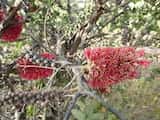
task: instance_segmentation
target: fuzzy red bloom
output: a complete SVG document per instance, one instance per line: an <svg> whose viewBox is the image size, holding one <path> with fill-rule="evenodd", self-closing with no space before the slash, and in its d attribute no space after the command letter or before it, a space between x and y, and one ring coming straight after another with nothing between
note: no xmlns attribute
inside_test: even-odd
<svg viewBox="0 0 160 120"><path fill-rule="evenodd" d="M144 66L146 67L151 63L147 60L145 60L142 58L144 55L144 51L136 51L136 49L132 47L125 47L115 48L110 47L106 48L95 48L93 49L89 48L85 49L84 54L90 64L89 75L88 84L91 88L100 90L101 91L106 91L104 90L109 88L108 87L112 85L120 82L124 80L136 78L139 76L139 70L140 66Z"/></svg>
<svg viewBox="0 0 160 120"><path fill-rule="evenodd" d="M151 62L147 60L139 60L137 63L142 66L146 68L150 65Z"/></svg>
<svg viewBox="0 0 160 120"><path fill-rule="evenodd" d="M18 60L17 63L17 67L20 77L27 80L34 80L43 79L48 77L52 75L53 73L53 68L45 67L41 66L37 64L34 64L28 60L24 58L22 58ZM49 60L51 60L55 58L55 55L47 53L44 53L40 55L41 57L46 58Z"/></svg>
<svg viewBox="0 0 160 120"><path fill-rule="evenodd" d="M2 33L1 34L0 39L2 39L2 41L7 42L13 42L17 40L17 39L20 35L23 28L23 17L17 14L16 14L13 20L13 23L6 28L4 29L2 29ZM3 11L1 9L0 11L0 22L2 22L6 17Z"/></svg>

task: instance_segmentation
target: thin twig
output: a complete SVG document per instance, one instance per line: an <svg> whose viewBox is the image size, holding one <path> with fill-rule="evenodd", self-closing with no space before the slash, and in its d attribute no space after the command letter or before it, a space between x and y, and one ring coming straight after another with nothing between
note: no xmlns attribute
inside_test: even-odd
<svg viewBox="0 0 160 120"><path fill-rule="evenodd" d="M0 116L5 118L7 120L12 120L12 119L5 115L1 113L0 112Z"/></svg>
<svg viewBox="0 0 160 120"><path fill-rule="evenodd" d="M69 0L67 0L67 10L70 22L72 22L71 9L71 1Z"/></svg>
<svg viewBox="0 0 160 120"><path fill-rule="evenodd" d="M47 38L47 18L49 14L51 8L50 6L47 10L45 15L43 28L44 30L43 31L43 35L44 39L47 43L47 44L49 48L49 42Z"/></svg>
<svg viewBox="0 0 160 120"><path fill-rule="evenodd" d="M53 73L48 82L46 86L48 90L49 89L51 88L53 79L60 70L61 69L65 66L67 65L65 64L61 66L62 67L57 68L55 72Z"/></svg>
<svg viewBox="0 0 160 120"><path fill-rule="evenodd" d="M76 79L77 76L75 74L72 79L63 89L67 89Z"/></svg>

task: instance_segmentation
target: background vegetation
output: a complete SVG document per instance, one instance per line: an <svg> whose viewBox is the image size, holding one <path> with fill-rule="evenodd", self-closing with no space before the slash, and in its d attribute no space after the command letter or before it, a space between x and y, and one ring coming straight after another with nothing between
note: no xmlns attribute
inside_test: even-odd
<svg viewBox="0 0 160 120"><path fill-rule="evenodd" d="M83 59L82 52L84 48L89 47L114 46L114 47L125 46L133 46L139 48L144 47L148 51L147 57L153 61L152 64L148 70L142 71L142 76L138 79L126 82L113 86L109 94L103 94L102 96L109 101L109 103L125 115L128 120L160 120L160 54L159 50L160 44L160 0L154 0L104 0L103 9L104 7L103 13L94 21L93 26L91 21L93 16L95 15L98 7L95 2L99 0L27 0L26 3L30 3L30 7L27 13L23 10L18 11L25 16L28 22L26 22L23 32L18 42L8 43L0 42L0 60L2 65L9 64L19 57L24 50L24 47L29 46L40 45L38 52L44 51L48 51L53 53L57 53L57 41L61 39L62 46L69 45L68 41L72 40L76 32L81 30L83 25L88 25L88 27L83 29L87 34L82 35L85 39L78 48L77 52L74 56L75 59ZM76 104L76 105L72 111L72 115L71 120L117 120L117 118L95 100L88 97L81 97ZM49 120L51 115L53 119L62 119L63 111L70 99L68 98L59 105L51 103L53 108L48 107L39 107L39 105L32 104L25 107L25 119L32 120L44 119ZM47 88L47 80L35 81L28 81L22 80L13 72L8 79L12 79L12 81L16 90L30 91L35 90L42 90ZM62 88L71 80L72 76L68 71L61 70L57 72L54 78L54 82L53 89L58 87ZM14 119L15 107L13 106L7 105L1 108L1 120L8 120L3 116L8 116L12 119ZM0 94L4 94L11 90L5 85L4 80L0 80L1 91ZM63 47L66 48L62 51L62 55L65 55L66 50L71 48ZM8 5L12 6L14 1L10 0ZM75 87L74 82L71 88Z"/></svg>

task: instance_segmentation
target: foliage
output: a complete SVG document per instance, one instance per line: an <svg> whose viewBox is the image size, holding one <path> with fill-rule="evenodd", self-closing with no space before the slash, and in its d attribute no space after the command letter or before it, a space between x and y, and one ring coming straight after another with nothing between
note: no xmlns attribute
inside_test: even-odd
<svg viewBox="0 0 160 120"><path fill-rule="evenodd" d="M89 65L85 65L88 61L83 53L85 47L107 47L105 53L109 52L108 47L112 48L115 47L124 48L121 46L142 47L156 47L159 51L160 44L160 4L159 0L108 0L103 3L103 0L46 0L29 0L23 1L23 5L19 7L13 7L15 0L8 0L8 4L4 6L7 1L2 0L1 4L1 8L6 8L7 15L4 18L5 11L0 11L0 77L0 99L0 105L2 105L0 113L2 119L8 119L4 116L8 116L12 119L15 111L20 111L19 114L25 112L26 119L42 119L46 120L51 119L63 119L64 113L69 111L66 107L70 101L70 96L74 96L74 94L80 91L87 90L102 96L114 107L124 114L129 120L159 120L160 111L159 106L160 106L159 93L160 79L159 72L160 74L159 57L159 52L152 53L142 57L149 57L151 61L153 61L149 69L144 69L141 74L138 67L135 71L139 72L137 77L141 77L130 81L121 82L120 77L116 78L116 84L110 86L112 90L104 94L91 89L85 84L88 77L88 70L92 70L96 72L91 65L90 62L99 62L98 64L100 72L103 73L102 68L106 71L110 70L112 67L113 74L111 77L115 76L115 71L119 71L124 69L118 69L113 67L113 58L109 59L110 62L103 62L103 58L102 51L98 52L97 59L91 60L90 59ZM71 119L75 120L117 120L116 116L95 99L89 98L92 96L84 97L79 99L72 111ZM78 82L80 74L84 75L85 80ZM140 61L143 59L136 58L144 65L148 65L148 61ZM121 54L123 57L127 57L127 51L122 51ZM108 84L108 75L104 75L103 77L107 83L105 89ZM102 66L110 64L111 65L107 68ZM30 81L23 80L27 78ZM89 86L94 89L93 85ZM15 41L11 43L7 41ZM48 53L47 57L44 53ZM120 58L116 58L117 62ZM118 57L119 53L115 55ZM17 8L16 12L13 11ZM38 79L35 81L32 79ZM95 53L92 54L94 57ZM133 58L135 61L135 56ZM19 77L19 72L21 73Z"/></svg>

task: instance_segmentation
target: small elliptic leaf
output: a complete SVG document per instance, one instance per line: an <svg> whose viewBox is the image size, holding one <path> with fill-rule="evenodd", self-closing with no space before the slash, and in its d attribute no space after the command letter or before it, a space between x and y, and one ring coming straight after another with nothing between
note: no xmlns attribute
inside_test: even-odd
<svg viewBox="0 0 160 120"><path fill-rule="evenodd" d="M88 120L104 120L104 116L105 117L103 113L96 113L92 114L92 115L88 117Z"/></svg>
<svg viewBox="0 0 160 120"><path fill-rule="evenodd" d="M72 110L72 114L74 117L75 118L78 120L86 120L86 117L84 113L79 110L74 110L76 109Z"/></svg>

